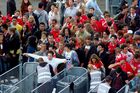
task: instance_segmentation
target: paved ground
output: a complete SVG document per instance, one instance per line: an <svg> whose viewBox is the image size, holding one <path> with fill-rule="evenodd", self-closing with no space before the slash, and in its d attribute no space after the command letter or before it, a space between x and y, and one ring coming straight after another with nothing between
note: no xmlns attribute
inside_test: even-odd
<svg viewBox="0 0 140 93"><path fill-rule="evenodd" d="M0 0L0 9L5 16L6 13L6 1L8 0ZM104 12L105 6L105 0L97 0L98 3L102 11L103 10ZM38 3L40 0L30 0L33 6L36 8ZM17 9L19 9L20 11L21 1L22 0L14 0L16 1Z"/></svg>

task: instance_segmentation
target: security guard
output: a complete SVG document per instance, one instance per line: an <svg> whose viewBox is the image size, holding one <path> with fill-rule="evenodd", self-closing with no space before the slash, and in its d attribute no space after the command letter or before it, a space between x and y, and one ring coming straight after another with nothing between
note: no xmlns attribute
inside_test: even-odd
<svg viewBox="0 0 140 93"><path fill-rule="evenodd" d="M111 85L112 79L112 77L110 76L108 76L105 78L105 82L100 84L98 88L97 93L116 93L115 89L111 88L110 83Z"/></svg>

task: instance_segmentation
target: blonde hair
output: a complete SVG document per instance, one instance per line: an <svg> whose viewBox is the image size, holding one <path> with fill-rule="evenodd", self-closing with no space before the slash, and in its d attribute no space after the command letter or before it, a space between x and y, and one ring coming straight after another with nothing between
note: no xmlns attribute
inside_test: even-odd
<svg viewBox="0 0 140 93"><path fill-rule="evenodd" d="M28 20L30 23L30 18L32 21L32 23L36 24L34 16L29 16Z"/></svg>

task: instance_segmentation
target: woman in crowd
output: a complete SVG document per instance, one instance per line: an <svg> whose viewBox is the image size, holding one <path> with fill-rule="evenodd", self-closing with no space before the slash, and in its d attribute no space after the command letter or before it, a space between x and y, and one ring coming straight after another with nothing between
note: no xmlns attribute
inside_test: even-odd
<svg viewBox="0 0 140 93"><path fill-rule="evenodd" d="M92 54L90 58L90 60L88 66L88 67L90 71L94 70L92 71L97 70L103 70L101 69L105 67L104 66L102 62L99 57L95 54Z"/></svg>
<svg viewBox="0 0 140 93"><path fill-rule="evenodd" d="M28 6L31 5L30 1L28 0L22 0L21 9L21 11L22 15L23 15L28 12Z"/></svg>

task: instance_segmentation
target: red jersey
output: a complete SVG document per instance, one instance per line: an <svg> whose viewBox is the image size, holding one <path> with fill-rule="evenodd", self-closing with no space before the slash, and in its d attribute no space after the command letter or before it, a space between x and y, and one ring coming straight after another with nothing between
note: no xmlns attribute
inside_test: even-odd
<svg viewBox="0 0 140 93"><path fill-rule="evenodd" d="M109 25L108 27L107 21L103 18L99 20L101 21L100 22L103 28L103 30L104 32L107 28L108 30ZM112 23L112 25L115 29L116 32L117 28L113 18L110 18L110 20Z"/></svg>
<svg viewBox="0 0 140 93"><path fill-rule="evenodd" d="M103 32L104 30L101 23L100 22L96 20L95 22L92 22L92 27L95 32Z"/></svg>
<svg viewBox="0 0 140 93"><path fill-rule="evenodd" d="M53 35L54 39L58 38L58 36L60 32L59 30L57 31L54 29L52 29L50 33Z"/></svg>
<svg viewBox="0 0 140 93"><path fill-rule="evenodd" d="M116 46L117 48L117 44L113 44L111 41L108 46L108 49L110 53L114 53L115 51Z"/></svg>
<svg viewBox="0 0 140 93"><path fill-rule="evenodd" d="M140 71L140 59L139 61L134 59L132 60L131 60L130 64L135 67L136 67L135 71L134 72L136 76Z"/></svg>

